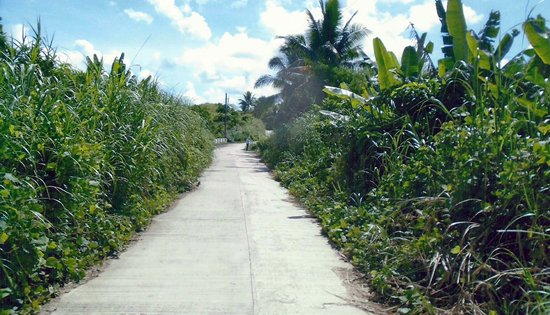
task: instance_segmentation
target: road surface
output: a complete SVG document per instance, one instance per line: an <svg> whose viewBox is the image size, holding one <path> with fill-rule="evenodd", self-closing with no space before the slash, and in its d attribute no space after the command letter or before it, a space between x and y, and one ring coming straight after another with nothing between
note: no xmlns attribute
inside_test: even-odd
<svg viewBox="0 0 550 315"><path fill-rule="evenodd" d="M358 303L357 286L351 282L356 275L349 264L345 263L320 233L320 228L304 210L291 201L287 191L271 178L267 169L253 153L244 151L244 144L231 144L216 148L214 163L202 176L200 186L177 202L172 209L156 217L148 230L117 259L112 260L99 275L60 297L42 309L44 314L297 314L378 314L377 308L367 303Z"/></svg>

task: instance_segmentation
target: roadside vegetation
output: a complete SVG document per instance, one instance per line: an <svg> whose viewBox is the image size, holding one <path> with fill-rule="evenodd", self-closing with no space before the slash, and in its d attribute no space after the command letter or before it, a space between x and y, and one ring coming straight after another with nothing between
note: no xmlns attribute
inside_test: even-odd
<svg viewBox="0 0 550 315"><path fill-rule="evenodd" d="M430 58L435 44L426 41L426 34L415 34L417 45L405 47L400 61L373 33L373 60L363 55L357 41L368 34L365 28L343 21L338 0L320 1L323 16L318 20L307 11L310 27L306 34L286 37L279 54L268 65L277 72L259 78L257 86L269 84L279 89L275 119L284 122L270 138L260 144L262 157L273 169L278 179L318 217L326 234L365 275L380 300L394 305L397 312L407 314L465 313L470 314L548 314L550 310L550 91L550 31L543 16L529 17L519 25L522 29L501 33L499 11L493 11L482 30L475 32L467 29L460 0L449 0L446 7L438 0L434 8L440 16L444 58L435 62ZM513 43L522 37L531 45L514 56L507 56Z"/></svg>
<svg viewBox="0 0 550 315"><path fill-rule="evenodd" d="M266 127L264 123L256 113L255 111L258 101L251 92L246 92L240 100L239 98L240 111L230 104L226 107L222 104L204 104L192 106L192 110L196 112L208 122L209 131L217 138L223 138L226 136L225 131L227 128L227 138L229 142L243 142L249 137L255 141L261 140L265 139Z"/></svg>
<svg viewBox="0 0 550 315"><path fill-rule="evenodd" d="M55 49L42 40L39 25L32 36L19 42L8 39L0 30L0 305L0 314L35 313L42 302L52 296L64 282L81 280L86 269L106 257L115 255L130 239L134 233L146 227L153 215L162 211L180 193L191 188L202 170L210 163L213 146L213 136L205 120L187 106L187 101L163 92L152 78L140 81L130 72L122 54L109 67L95 56L88 57L85 72L59 62Z"/></svg>

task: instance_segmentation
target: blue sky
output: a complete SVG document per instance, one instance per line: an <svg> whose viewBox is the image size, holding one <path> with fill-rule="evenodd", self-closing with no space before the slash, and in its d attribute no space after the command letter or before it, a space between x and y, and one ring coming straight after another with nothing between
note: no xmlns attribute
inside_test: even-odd
<svg viewBox="0 0 550 315"><path fill-rule="evenodd" d="M133 72L140 77L155 75L166 90L189 97L195 102L223 102L225 92L229 93L231 102L235 102L245 91L250 90L257 96L273 93L270 88L253 90L254 81L262 74L268 73L267 62L276 52L282 41L275 36L302 33L307 25L304 9L309 7L315 14L319 13L317 0L0 0L0 16L6 32L17 39L40 19L44 34L55 43L60 58L78 67L83 68L85 56L95 54L102 55L107 63L124 51ZM389 49L399 55L406 45L412 44L408 26L411 21L420 32L428 32L436 47L440 47L439 26L433 0L340 0L346 17L358 10L355 22L365 25L372 33L365 41L364 48L368 55L373 55L371 45L373 37L380 37ZM480 30L492 9L501 10L503 30L508 30L522 22L533 8L532 16L541 13L550 19L550 0L463 0L469 29ZM517 47L527 45L520 37L517 41Z"/></svg>

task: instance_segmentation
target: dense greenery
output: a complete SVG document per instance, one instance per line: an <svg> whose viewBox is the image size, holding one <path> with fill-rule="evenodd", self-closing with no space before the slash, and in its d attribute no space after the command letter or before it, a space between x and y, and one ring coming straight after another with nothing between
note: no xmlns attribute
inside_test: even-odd
<svg viewBox="0 0 550 315"><path fill-rule="evenodd" d="M243 142L249 137L257 141L265 138L265 126L263 122L252 113L248 112L253 109L256 103L256 99L249 92L244 95L243 99L246 99L247 104L244 106L243 111L237 111L231 104L226 107L222 104L205 104L193 106L192 110L198 113L208 122L208 126L210 130L217 138L221 138L225 137L225 131L227 128L227 137L229 142Z"/></svg>
<svg viewBox="0 0 550 315"><path fill-rule="evenodd" d="M441 20L445 54L435 70L428 56L434 44L424 43L425 35L417 37L418 45L405 48L400 62L377 37L373 40L376 62L375 82L368 78L357 95L346 85L325 88L326 97L323 102L283 127L260 146L264 160L273 167L279 180L319 218L327 235L367 276L374 290L383 301L397 305L400 313L429 314L450 312L480 314L548 314L550 307L550 84L550 32L541 16L523 22L523 30L533 48L524 50L505 64L501 62L520 31L501 35L498 44L500 15L493 11L483 29L476 33L467 30L460 0L449 0L446 10L440 0L435 3ZM359 70L354 76L364 76Z"/></svg>
<svg viewBox="0 0 550 315"><path fill-rule="evenodd" d="M80 279L87 268L103 258L117 253L136 231L145 227L153 214L160 212L178 193L190 188L203 168L209 164L213 147L213 137L202 118L188 107L185 101L162 92L151 78L139 82L130 72L124 62L124 54L114 61L108 72L96 56L87 60L87 70L80 71L58 61L54 50L43 43L38 27L35 36L20 43L7 41L3 33L0 37L0 298L0 314L37 311L40 303L55 293L57 287L67 281Z"/></svg>

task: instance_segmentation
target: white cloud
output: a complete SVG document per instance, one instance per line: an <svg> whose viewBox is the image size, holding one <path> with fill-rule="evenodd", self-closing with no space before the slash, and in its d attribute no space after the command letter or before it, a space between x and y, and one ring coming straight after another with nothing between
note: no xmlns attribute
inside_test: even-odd
<svg viewBox="0 0 550 315"><path fill-rule="evenodd" d="M145 79L149 77L150 76L154 78L156 75L151 71L147 69L141 69L143 70L139 71L138 76L141 79Z"/></svg>
<svg viewBox="0 0 550 315"><path fill-rule="evenodd" d="M199 47L186 49L176 62L180 65L190 69L199 84L210 87L208 91L200 93L206 100L215 102L219 101L221 95L226 92L235 97L249 90L259 95L273 94L273 89L263 89L254 91L254 84L258 77L268 72L267 66L269 59L275 55L282 41L275 39L267 41L249 36L243 28L237 33L233 34L226 32L217 40ZM188 84L186 96L191 96L193 91Z"/></svg>
<svg viewBox="0 0 550 315"><path fill-rule="evenodd" d="M79 39L74 42L74 45L77 50L81 52L86 56L91 56L94 54L98 54L99 52L95 50L93 44L88 41L83 39Z"/></svg>
<svg viewBox="0 0 550 315"><path fill-rule="evenodd" d="M134 10L130 8L131 9L125 9L124 12L129 18L137 22L145 22L146 24L150 24L153 22L153 18L148 14L143 12L137 11Z"/></svg>
<svg viewBox="0 0 550 315"><path fill-rule="evenodd" d="M197 69L197 74L205 74L213 78L221 71L242 72L255 73L263 71L266 67L268 60L275 54L280 41L265 41L257 38L249 37L247 33L241 32L234 34L226 33L215 43L210 43L201 47L186 49L180 59L179 57L178 63L183 65L192 66Z"/></svg>
<svg viewBox="0 0 550 315"><path fill-rule="evenodd" d="M81 52L73 50L69 50L67 51L62 51L57 54L57 55L61 62L66 63L68 63L79 69L84 70L85 61L85 57Z"/></svg>
<svg viewBox="0 0 550 315"><path fill-rule="evenodd" d="M231 77L222 79L217 82L216 86L225 90L225 91L236 92L242 91L246 90L249 86L248 85L247 78L243 75L236 75Z"/></svg>
<svg viewBox="0 0 550 315"><path fill-rule="evenodd" d="M345 5L343 5L345 11L349 13L358 12L363 16L368 15L377 15L377 0L347 0ZM361 17L356 17L355 22L365 24L360 18Z"/></svg>
<svg viewBox="0 0 550 315"><path fill-rule="evenodd" d="M210 27L203 16L196 12L191 10L188 4L181 8L176 5L175 0L148 0L149 3L152 4L157 12L169 18L181 33L187 33L201 39L207 40L211 38L212 34Z"/></svg>
<svg viewBox="0 0 550 315"><path fill-rule="evenodd" d="M409 18L402 14L393 15L388 12L382 12L377 8L378 0L348 0L346 4L343 8L345 20L349 19L353 13L357 12L353 22L363 25L370 31L370 35L366 37L363 48L369 57L374 58L374 53L372 47L372 42L373 38L378 37L381 39L388 50L392 51L399 57L404 47L411 44L407 31L409 24Z"/></svg>
<svg viewBox="0 0 550 315"><path fill-rule="evenodd" d="M103 58L104 64L107 68L111 65L115 58L120 57L122 51L116 50L112 50L106 53L100 51L96 49L92 43L87 40L83 39L79 39L74 42L74 49L63 50L59 51L58 55L61 61L64 62L69 63L79 69L84 69L86 57L92 58L94 54L98 56L99 59Z"/></svg>
<svg viewBox="0 0 550 315"><path fill-rule="evenodd" d="M414 24L415 28L420 32L426 32L430 30L435 26L440 26L440 22L435 8L434 1L428 0L421 4L411 6L409 10L409 18L410 22Z"/></svg>
<svg viewBox="0 0 550 315"><path fill-rule="evenodd" d="M485 15L477 13L473 8L466 5L464 5L463 8L466 21L468 25L474 24L478 23L482 21Z"/></svg>
<svg viewBox="0 0 550 315"><path fill-rule="evenodd" d="M246 6L248 2L248 0L235 0L231 3L231 7L234 8L240 8Z"/></svg>
<svg viewBox="0 0 550 315"><path fill-rule="evenodd" d="M29 30L25 25L21 24L15 24L10 27L10 37L14 39L16 41L20 42L27 38L28 36L28 30Z"/></svg>
<svg viewBox="0 0 550 315"><path fill-rule="evenodd" d="M305 10L299 11L289 11L276 0L266 0L266 7L260 14L260 24L273 34L275 36L282 36L302 33L308 28L308 22L305 14Z"/></svg>
<svg viewBox="0 0 550 315"><path fill-rule="evenodd" d="M212 35L211 31L208 24L203 16L196 12L191 12L191 15L178 22L179 27L181 32L185 32L186 31L202 39L209 39Z"/></svg>
<svg viewBox="0 0 550 315"><path fill-rule="evenodd" d="M430 0L426 0L424 3L416 5L411 6L409 10L409 20L414 24L418 31L422 32L426 32L432 30L435 26L439 27L440 23L439 18L436 11L434 2ZM468 25L473 25L478 23L483 20L483 15L478 13L472 8L464 4L463 8L466 21ZM444 1L444 5L446 8L446 4Z"/></svg>
<svg viewBox="0 0 550 315"><path fill-rule="evenodd" d="M191 6L187 3L183 5L181 9L183 13L188 14L192 12L192 10Z"/></svg>
<svg viewBox="0 0 550 315"><path fill-rule="evenodd" d="M206 102L205 101L204 97L199 96L193 83L193 82L188 81L187 83L186 81L186 87L184 92L183 95L184 96L190 99L193 103L197 104Z"/></svg>

